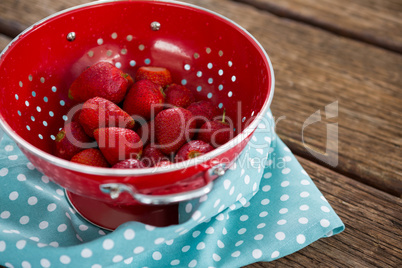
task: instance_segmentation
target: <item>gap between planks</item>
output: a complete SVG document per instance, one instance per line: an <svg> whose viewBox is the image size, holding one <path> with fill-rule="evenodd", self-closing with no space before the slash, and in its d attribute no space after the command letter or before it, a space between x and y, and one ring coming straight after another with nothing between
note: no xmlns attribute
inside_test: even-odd
<svg viewBox="0 0 402 268"><path fill-rule="evenodd" d="M335 34L357 41L369 44L383 49L402 54L402 44L396 44L385 39L372 34L356 31L352 29L344 28L326 21L314 18L301 14L295 12L291 10L272 3L255 1L251 0L230 0L236 2L243 3L263 11L268 12L276 16L299 22L305 24L310 25Z"/></svg>

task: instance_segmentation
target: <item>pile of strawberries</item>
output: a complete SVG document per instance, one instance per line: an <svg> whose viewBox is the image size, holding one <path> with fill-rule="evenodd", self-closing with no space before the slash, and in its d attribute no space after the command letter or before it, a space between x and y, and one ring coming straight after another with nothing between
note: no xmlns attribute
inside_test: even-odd
<svg viewBox="0 0 402 268"><path fill-rule="evenodd" d="M66 124L56 137L55 146L55 155L66 160L91 166L119 168L140 168L164 166L183 161L202 155L227 142L233 135L233 127L226 123L224 114L220 118L212 102L204 100L197 100L191 90L182 85L172 83L171 72L167 68L146 66L139 68L135 75L135 83L132 77L108 62L99 62L85 69L72 84L69 90L69 98L82 105L78 113L74 114L72 121Z"/></svg>

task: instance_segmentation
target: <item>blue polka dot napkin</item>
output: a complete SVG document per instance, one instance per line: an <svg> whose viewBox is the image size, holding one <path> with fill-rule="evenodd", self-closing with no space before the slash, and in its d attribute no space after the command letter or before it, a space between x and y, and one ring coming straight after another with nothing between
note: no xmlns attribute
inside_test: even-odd
<svg viewBox="0 0 402 268"><path fill-rule="evenodd" d="M29 162L10 138L5 135L0 143L0 264L9 267L89 267L93 268L108 267L237 267L260 261L271 261L297 251L318 239L336 234L344 230L344 225L293 155L273 131L274 125L270 111L263 119L248 145L236 162L225 175L216 180L213 191L207 195L197 199L181 203L179 207L179 224L161 228L134 222L127 222L113 232L104 231L82 219L69 205L65 198L63 189L52 182Z"/></svg>

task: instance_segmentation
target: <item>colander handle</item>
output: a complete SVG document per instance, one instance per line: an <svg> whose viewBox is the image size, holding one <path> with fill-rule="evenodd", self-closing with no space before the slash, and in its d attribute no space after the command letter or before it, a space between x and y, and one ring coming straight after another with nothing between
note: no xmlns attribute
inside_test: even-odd
<svg viewBox="0 0 402 268"><path fill-rule="evenodd" d="M109 195L112 199L117 199L122 192L127 192L136 200L141 203L149 205L163 205L175 203L201 197L202 196L209 193L213 187L213 178L217 176L221 176L225 174L225 164L220 164L211 168L205 173L204 178L207 184L197 189L193 190L179 193L164 195L152 195L142 194L137 191L134 186L121 183L112 183L104 184L100 185L100 190L104 193Z"/></svg>

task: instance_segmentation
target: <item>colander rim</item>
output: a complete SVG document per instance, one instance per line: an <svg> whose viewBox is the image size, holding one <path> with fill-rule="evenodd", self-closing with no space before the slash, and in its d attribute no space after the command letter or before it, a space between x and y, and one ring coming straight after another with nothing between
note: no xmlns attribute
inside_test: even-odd
<svg viewBox="0 0 402 268"><path fill-rule="evenodd" d="M268 98L266 98L264 104L251 123L240 133L228 142L210 152L199 157L159 168L152 167L139 169L115 169L89 166L72 162L59 158L36 147L17 134L5 121L0 114L0 128L20 146L27 150L34 155L52 164L65 169L86 174L94 175L118 177L137 176L142 176L159 174L173 172L193 167L207 162L227 151L239 144L252 133L258 126L261 120L268 111L273 98L275 86L275 76L271 61L263 46L244 28L232 20L212 10L192 4L174 0L140 0L137 2L155 2L170 3L203 11L211 15L216 16L236 27L253 40L256 46L259 48L268 64L269 72L271 75L271 84ZM114 2L126 1L128 0L100 0L75 6L74 6L50 15L42 19L30 26L13 39L4 49L0 54L0 60L16 40L17 41L23 35L32 30L34 27L62 14L82 8L90 6Z"/></svg>

